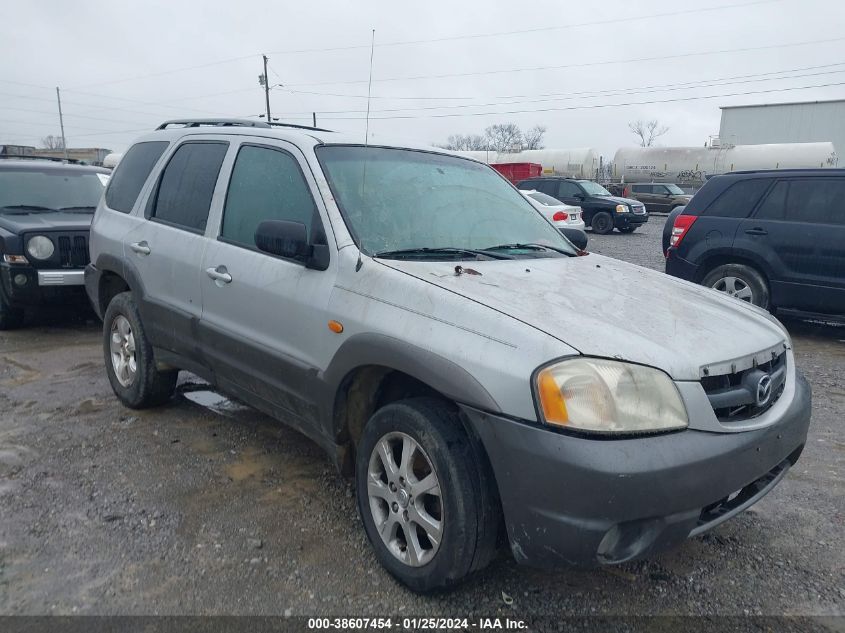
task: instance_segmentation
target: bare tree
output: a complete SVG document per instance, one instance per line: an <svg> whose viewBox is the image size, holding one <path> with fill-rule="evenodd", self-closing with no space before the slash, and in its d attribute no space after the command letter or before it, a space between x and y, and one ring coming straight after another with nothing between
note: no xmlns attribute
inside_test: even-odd
<svg viewBox="0 0 845 633"><path fill-rule="evenodd" d="M530 130L523 133L523 149L528 150L544 149L543 138L547 129L545 126L536 125Z"/></svg>
<svg viewBox="0 0 845 633"><path fill-rule="evenodd" d="M637 120L628 124L629 128L640 140L640 146L645 147L649 147L653 145L655 140L669 131L669 127L659 124L658 120L655 119L648 121Z"/></svg>
<svg viewBox="0 0 845 633"><path fill-rule="evenodd" d="M444 149L456 151L482 151L488 149L488 142L483 136L476 134L455 134L449 136L446 143L441 145L435 145Z"/></svg>
<svg viewBox="0 0 845 633"><path fill-rule="evenodd" d="M495 124L486 128L484 134L489 143L490 149L501 153L506 152L519 151L523 145L523 136L521 131L515 123L507 123L505 124Z"/></svg>
<svg viewBox="0 0 845 633"><path fill-rule="evenodd" d="M62 138L57 136L51 135L42 138L41 141L43 147L47 149L54 149L59 150L64 149L64 146Z"/></svg>

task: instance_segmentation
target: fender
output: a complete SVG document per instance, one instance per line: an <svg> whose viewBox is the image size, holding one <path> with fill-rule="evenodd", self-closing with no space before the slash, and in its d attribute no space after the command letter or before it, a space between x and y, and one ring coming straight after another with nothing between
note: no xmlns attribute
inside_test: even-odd
<svg viewBox="0 0 845 633"><path fill-rule="evenodd" d="M333 418L333 410L339 390L348 376L357 368L374 365L400 371L422 382L456 402L492 412L500 412L501 408L492 396L471 374L454 362L427 350L402 340L382 334L364 333L351 337L341 345L327 369L319 375L318 379L326 391L326 397L322 399L324 409L322 418L330 424Z"/></svg>

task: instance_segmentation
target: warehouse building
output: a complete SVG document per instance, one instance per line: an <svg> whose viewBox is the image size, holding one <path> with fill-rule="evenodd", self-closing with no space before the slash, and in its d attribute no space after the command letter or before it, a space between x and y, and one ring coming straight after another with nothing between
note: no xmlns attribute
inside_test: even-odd
<svg viewBox="0 0 845 633"><path fill-rule="evenodd" d="M744 145L759 144L825 142L832 142L842 165L842 158L845 154L845 99L837 100L734 106L721 106L721 119L719 139L722 144Z"/></svg>

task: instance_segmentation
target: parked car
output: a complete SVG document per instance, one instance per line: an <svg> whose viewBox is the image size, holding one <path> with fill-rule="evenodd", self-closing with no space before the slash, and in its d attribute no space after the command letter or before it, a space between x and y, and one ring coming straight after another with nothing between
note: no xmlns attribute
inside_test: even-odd
<svg viewBox="0 0 845 633"><path fill-rule="evenodd" d="M747 171L712 177L673 221L671 240L666 262L666 273L710 287L769 310L784 309L828 315L845 315L845 169L807 169L802 170Z"/></svg>
<svg viewBox="0 0 845 633"><path fill-rule="evenodd" d="M585 224L581 216L582 212L580 207L565 204L558 200L541 192L534 190L522 191L523 195L549 220L558 228L576 228L581 230L585 230Z"/></svg>
<svg viewBox="0 0 845 633"><path fill-rule="evenodd" d="M536 190L569 204L581 207L583 222L598 234L606 234L612 232L615 226L622 233L630 233L649 220L644 204L635 200L613 196L601 185L592 181L555 177L545 177L521 181L517 186L521 190Z"/></svg>
<svg viewBox="0 0 845 633"><path fill-rule="evenodd" d="M2 159L0 163L0 291L0 330L21 327L27 310L62 309L68 302L86 303L83 286L83 271L88 262L88 232L95 208L102 194L109 172L103 169L40 159Z"/></svg>
<svg viewBox="0 0 845 633"><path fill-rule="evenodd" d="M341 472L355 478L357 504L365 531L381 565L417 592L454 584L492 560L501 523L517 562L542 566L614 564L651 554L705 532L754 503L773 488L802 452L810 418L810 389L796 366L788 333L766 312L670 276L576 249L489 165L432 148L361 145L360 137L249 121L170 121L132 145L116 168L94 219L86 287L103 323L105 373L117 398L129 408L154 407L173 396L179 369L194 372L213 385L300 430L324 448Z"/></svg>
<svg viewBox="0 0 845 633"><path fill-rule="evenodd" d="M630 197L643 203L650 213L657 212L670 213L675 207L686 205L692 197L675 184L652 183L646 184L635 183L630 185Z"/></svg>

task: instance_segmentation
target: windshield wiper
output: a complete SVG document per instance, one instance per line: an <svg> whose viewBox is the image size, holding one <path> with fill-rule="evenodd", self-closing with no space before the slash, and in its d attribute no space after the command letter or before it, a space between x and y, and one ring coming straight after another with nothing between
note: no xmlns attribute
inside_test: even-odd
<svg viewBox="0 0 845 633"><path fill-rule="evenodd" d="M23 213L36 212L54 212L57 210L52 208L42 206L34 205L17 204L15 205L7 205L0 207L0 209L4 210L8 209L13 210L17 210Z"/></svg>
<svg viewBox="0 0 845 633"><path fill-rule="evenodd" d="M512 250L529 250L540 251L545 250L552 251L569 256L574 256L574 254L566 250L546 245L534 243L512 243L493 246L483 249L483 251Z"/></svg>
<svg viewBox="0 0 845 633"><path fill-rule="evenodd" d="M384 258L395 258L410 257L416 255L436 255L440 254L481 256L493 259L514 259L511 256L502 254L488 252L485 250L478 250L465 248L451 247L432 248L426 247L379 251L373 256Z"/></svg>
<svg viewBox="0 0 845 633"><path fill-rule="evenodd" d="M56 210L66 212L92 212L96 210L96 206L77 205L79 206L72 206L62 207Z"/></svg>

